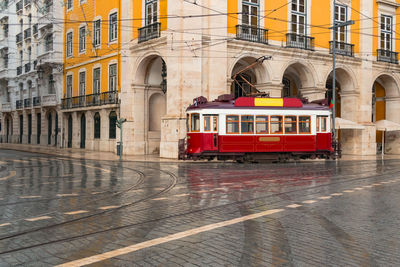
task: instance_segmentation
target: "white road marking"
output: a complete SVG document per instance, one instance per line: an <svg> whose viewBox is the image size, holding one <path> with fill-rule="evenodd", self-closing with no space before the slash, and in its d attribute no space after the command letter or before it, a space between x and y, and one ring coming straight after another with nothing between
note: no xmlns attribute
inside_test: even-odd
<svg viewBox="0 0 400 267"><path fill-rule="evenodd" d="M179 194L174 196L178 197L181 197L191 195L189 194Z"/></svg>
<svg viewBox="0 0 400 267"><path fill-rule="evenodd" d="M136 244L104 253L85 258L80 259L62 264L57 266L67 267L74 266L81 266L90 264L98 262L137 251L146 248L158 245L190 236L220 228L236 224L241 222L250 220L255 219L284 211L284 209L273 209L275 210L270 210L233 219L200 227L155 239Z"/></svg>
<svg viewBox="0 0 400 267"><path fill-rule="evenodd" d="M92 192L93 193L90 193L94 195L99 194L104 192Z"/></svg>
<svg viewBox="0 0 400 267"><path fill-rule="evenodd" d="M355 190L363 190L363 188L359 187L355 188L353 189Z"/></svg>
<svg viewBox="0 0 400 267"><path fill-rule="evenodd" d="M285 207L292 208L297 208L302 206L303 205L296 204L292 204Z"/></svg>
<svg viewBox="0 0 400 267"><path fill-rule="evenodd" d="M340 196L344 194L341 193L335 193L331 194L331 196Z"/></svg>
<svg viewBox="0 0 400 267"><path fill-rule="evenodd" d="M391 183L388 181L385 181L381 183L386 184Z"/></svg>
<svg viewBox="0 0 400 267"><path fill-rule="evenodd" d="M382 184L378 183L376 183L371 185L375 186L380 186Z"/></svg>
<svg viewBox="0 0 400 267"><path fill-rule="evenodd" d="M109 170L94 166L84 164L74 163L72 164L82 166L84 167L96 169L101 170L107 173L111 173L111 171Z"/></svg>
<svg viewBox="0 0 400 267"><path fill-rule="evenodd" d="M0 227L8 226L12 224L10 223L2 223L4 224L0 224Z"/></svg>
<svg viewBox="0 0 400 267"><path fill-rule="evenodd" d="M112 209L117 208L121 206L104 206L97 209L104 210Z"/></svg>
<svg viewBox="0 0 400 267"><path fill-rule="evenodd" d="M156 201L160 200L164 200L168 198L162 197L160 198L155 198L151 200L156 200Z"/></svg>
<svg viewBox="0 0 400 267"><path fill-rule="evenodd" d="M349 193L353 193L355 191L353 190L345 190L342 192Z"/></svg>
<svg viewBox="0 0 400 267"><path fill-rule="evenodd" d="M7 162L1 161L0 160L0 164L7 164Z"/></svg>
<svg viewBox="0 0 400 267"><path fill-rule="evenodd" d="M10 171L10 174L7 176L0 178L0 181L8 180L10 178L15 176L16 175L16 171Z"/></svg>
<svg viewBox="0 0 400 267"><path fill-rule="evenodd" d="M367 185L362 187L366 188L372 188L374 186L370 185Z"/></svg>
<svg viewBox="0 0 400 267"><path fill-rule="evenodd" d="M41 196L21 196L18 198L24 199L28 199L41 198Z"/></svg>
<svg viewBox="0 0 400 267"><path fill-rule="evenodd" d="M312 204L318 201L314 200L307 200L302 202L302 203L308 204Z"/></svg>
<svg viewBox="0 0 400 267"><path fill-rule="evenodd" d="M79 214L86 213L89 211L83 210L79 210L77 211L66 212L63 214L70 215L74 215Z"/></svg>
<svg viewBox="0 0 400 267"><path fill-rule="evenodd" d="M51 218L53 217L45 216L40 216L42 217L38 217L26 219L24 220L31 222L42 220L52 219Z"/></svg>
<svg viewBox="0 0 400 267"><path fill-rule="evenodd" d="M329 199L332 197L330 196L320 196L322 197L318 197L318 199L327 200L325 199Z"/></svg>
<svg viewBox="0 0 400 267"><path fill-rule="evenodd" d="M68 194L58 194L55 196L61 197L76 196L78 196L78 194L72 193Z"/></svg>
<svg viewBox="0 0 400 267"><path fill-rule="evenodd" d="M29 161L23 160L13 159L15 160L11 160L15 162L25 163L29 163Z"/></svg>

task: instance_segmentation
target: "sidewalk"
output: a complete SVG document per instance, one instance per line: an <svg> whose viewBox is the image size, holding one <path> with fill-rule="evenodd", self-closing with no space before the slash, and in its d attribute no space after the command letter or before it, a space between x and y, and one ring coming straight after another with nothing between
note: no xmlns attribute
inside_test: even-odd
<svg viewBox="0 0 400 267"><path fill-rule="evenodd" d="M105 160L114 161L119 160L119 156L113 153L109 152L93 151L76 148L58 148L51 146L36 145L20 144L0 143L0 149L7 149L27 152L69 157L74 158L80 159L99 160ZM148 162L184 162L176 159L161 158L157 155L125 155L121 158L125 161ZM357 155L342 155L341 161L368 160L374 161L378 160L382 160L382 156L380 155L365 156ZM400 159L400 155L384 155L384 160L393 159ZM187 160L185 162L208 162L205 160L199 160L197 161Z"/></svg>
<svg viewBox="0 0 400 267"><path fill-rule="evenodd" d="M0 149L7 149L28 152L35 153L39 153L51 155L62 156L80 159L98 160L102 160L115 161L119 160L119 156L111 152L93 151L76 148L57 148L53 146L33 145L24 144L20 144L0 143ZM158 155L125 155L121 158L125 161L152 162L180 162L179 160L175 159L160 158Z"/></svg>

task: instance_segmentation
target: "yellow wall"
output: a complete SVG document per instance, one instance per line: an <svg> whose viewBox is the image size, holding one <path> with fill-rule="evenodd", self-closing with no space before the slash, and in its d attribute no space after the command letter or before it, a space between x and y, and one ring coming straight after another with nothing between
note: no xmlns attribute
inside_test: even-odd
<svg viewBox="0 0 400 267"><path fill-rule="evenodd" d="M378 100L377 99L375 108L376 116L376 121L383 120L386 118L386 104L384 100ZM378 98L386 97L385 96L385 90L382 85L376 82L375 84L376 96ZM377 131L376 134L376 142L378 143L382 143L382 133L381 131Z"/></svg>
<svg viewBox="0 0 400 267"><path fill-rule="evenodd" d="M350 28L350 40L353 45L354 43L354 53L359 53L360 45L359 46L360 40L360 34L358 33L360 28L361 28L360 19L361 17L359 12L353 11L355 10L360 11L360 0L352 0L351 3L351 8L349 6L348 11L348 13L351 12L351 17L350 19L355 21L355 24L348 27L349 30ZM354 10L350 10L353 8Z"/></svg>
<svg viewBox="0 0 400 267"><path fill-rule="evenodd" d="M380 19L378 16L378 5L375 0L374 2L373 0L373 16L374 20L372 23L373 31L372 29L373 39L373 49L372 54L376 56L378 47L380 47L379 42L378 44L379 40L378 35L379 35Z"/></svg>
<svg viewBox="0 0 400 267"><path fill-rule="evenodd" d="M64 46L64 97L66 94L66 78L67 74L72 72L73 78L73 96L77 96L79 88L78 84L79 70L85 67L86 71L86 94L92 94L92 85L93 79L92 70L95 64L101 64L101 92L108 92L108 65L110 61L117 61L117 90L120 91L120 55L119 57L121 29L120 20L120 0L86 0L87 2L79 6L79 0L73 0L73 7L71 11L65 11L65 24L64 35L66 41L66 35L72 28L73 32L73 50L72 57L66 57L66 42ZM109 40L109 15L115 12L111 10L116 10L118 13L118 39L110 44ZM92 42L93 38L93 21L96 17L101 17L102 22L101 27L101 44L98 49L94 49ZM79 28L86 24L86 52L79 54ZM87 25L84 20L88 21Z"/></svg>
<svg viewBox="0 0 400 267"><path fill-rule="evenodd" d="M286 35L288 27L287 16L288 9L288 5L284 5L287 3L287 0L277 0L273 1L265 1L265 23L264 27L269 30L269 39L282 42L286 42Z"/></svg>
<svg viewBox="0 0 400 267"><path fill-rule="evenodd" d="M309 30L308 35L309 35L315 38L315 47L326 48L324 49L329 49L329 43L331 40L331 31L329 28L332 22L332 18L329 14L331 9L330 1L317 1L313 0L311 4L311 14L306 15L311 15L311 20L310 24L312 25ZM323 10L324 12L320 12Z"/></svg>
<svg viewBox="0 0 400 267"><path fill-rule="evenodd" d="M133 39L137 39L138 37L138 29L144 26L146 17L145 18L146 13L142 14L142 10L144 10L143 5L144 0L133 0L133 29L132 33ZM167 17L168 13L168 0L159 0L159 22L161 23L160 30L163 31L167 30L168 25L168 21Z"/></svg>
<svg viewBox="0 0 400 267"><path fill-rule="evenodd" d="M227 16L227 29L228 33L235 34L236 34L236 28L235 28L238 23L238 17L234 15L229 15L231 16ZM227 13L237 13L238 11L238 1L236 0L228 0L227 3Z"/></svg>

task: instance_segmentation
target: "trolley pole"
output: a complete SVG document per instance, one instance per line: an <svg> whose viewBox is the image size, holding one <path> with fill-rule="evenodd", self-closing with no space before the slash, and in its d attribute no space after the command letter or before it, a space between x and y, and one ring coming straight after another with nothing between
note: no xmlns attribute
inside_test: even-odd
<svg viewBox="0 0 400 267"><path fill-rule="evenodd" d="M120 160L122 160L123 146L123 122L124 124L127 120L124 118L120 118L116 123L118 128L120 128L120 143L119 152Z"/></svg>
<svg viewBox="0 0 400 267"><path fill-rule="evenodd" d="M332 111L332 134L333 136L332 141L336 143L335 125L336 107L336 38L337 28L344 27L349 25L353 25L355 23L354 20L349 20L344 22L338 23L336 23L336 18L335 20L336 12L336 0L334 0L333 3L333 26L329 28L334 30L333 31L332 52L333 60L332 81L332 102L333 106Z"/></svg>

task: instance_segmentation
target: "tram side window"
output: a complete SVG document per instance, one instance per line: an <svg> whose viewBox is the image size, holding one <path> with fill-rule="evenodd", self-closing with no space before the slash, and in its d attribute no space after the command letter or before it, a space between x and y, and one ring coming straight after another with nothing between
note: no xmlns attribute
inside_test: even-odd
<svg viewBox="0 0 400 267"><path fill-rule="evenodd" d="M191 131L194 132L199 132L200 130L200 115L197 113L192 113L191 116Z"/></svg>
<svg viewBox="0 0 400 267"><path fill-rule="evenodd" d="M254 132L254 118L253 116L243 115L241 117L241 130L242 134L253 134Z"/></svg>
<svg viewBox="0 0 400 267"><path fill-rule="evenodd" d="M190 118L188 113L187 115L186 124L186 129L188 133L190 129Z"/></svg>
<svg viewBox="0 0 400 267"><path fill-rule="evenodd" d="M213 119L213 131L216 132L218 131L218 117L214 116Z"/></svg>
<svg viewBox="0 0 400 267"><path fill-rule="evenodd" d="M211 123L210 119L212 119L208 116L205 116L204 119L204 131L209 132L207 131L211 131Z"/></svg>
<svg viewBox="0 0 400 267"><path fill-rule="evenodd" d="M310 134L311 132L311 117L309 116L299 116L299 133L304 134Z"/></svg>
<svg viewBox="0 0 400 267"><path fill-rule="evenodd" d="M297 134L297 116L285 116L285 134Z"/></svg>
<svg viewBox="0 0 400 267"><path fill-rule="evenodd" d="M322 116L320 117L321 123L321 132L326 132L327 130L327 118L328 120L327 116Z"/></svg>
<svg viewBox="0 0 400 267"><path fill-rule="evenodd" d="M239 133L239 116L233 115L231 115L226 117L226 133L229 134L235 134Z"/></svg>
<svg viewBox="0 0 400 267"><path fill-rule="evenodd" d="M316 131L319 132L320 130L320 118L321 117L317 116L316 121Z"/></svg>
<svg viewBox="0 0 400 267"><path fill-rule="evenodd" d="M256 116L256 133L259 134L268 134L268 116Z"/></svg>
<svg viewBox="0 0 400 267"><path fill-rule="evenodd" d="M271 116L270 119L270 133L273 134L279 134L283 133L282 120L282 116Z"/></svg>

